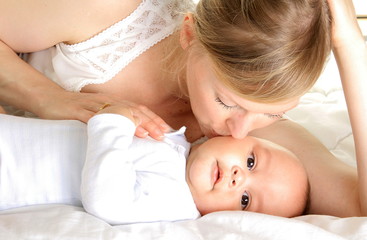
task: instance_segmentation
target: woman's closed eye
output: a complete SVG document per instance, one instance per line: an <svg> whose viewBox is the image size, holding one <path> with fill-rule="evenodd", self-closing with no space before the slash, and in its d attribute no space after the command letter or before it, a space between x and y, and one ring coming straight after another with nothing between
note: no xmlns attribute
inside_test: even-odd
<svg viewBox="0 0 367 240"><path fill-rule="evenodd" d="M231 106L226 104L218 97L216 97L215 101L224 108L228 110L230 110L237 107L237 105L235 105Z"/></svg>
<svg viewBox="0 0 367 240"><path fill-rule="evenodd" d="M263 114L269 118L277 120L278 119L282 119L284 114L286 113L284 112L276 114L265 113Z"/></svg>

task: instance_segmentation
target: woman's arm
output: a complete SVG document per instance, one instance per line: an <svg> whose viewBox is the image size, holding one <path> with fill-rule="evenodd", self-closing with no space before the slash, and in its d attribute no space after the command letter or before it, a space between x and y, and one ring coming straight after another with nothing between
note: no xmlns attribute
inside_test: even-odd
<svg viewBox="0 0 367 240"><path fill-rule="evenodd" d="M87 21L94 23L94 20L87 20L85 14L80 14L88 10L88 8L91 4L84 2L85 6L81 5L83 1L76 1L79 3L73 3L73 1L58 1L52 0L47 2L36 0L31 2L27 1L20 1L0 0L0 23L0 101L24 110L32 112L42 118L51 119L76 119L85 122L106 102L111 102L111 98L106 96L74 93L68 93L49 79L26 63L17 56L16 52L30 52L42 50L61 42L70 42L82 39L88 34L96 33L97 29L91 29L86 25Z"/></svg>
<svg viewBox="0 0 367 240"><path fill-rule="evenodd" d="M68 92L63 89L39 72L18 57L16 53L0 40L0 101L13 106L33 113L42 118L49 119L76 119L85 122L106 102L112 102L111 98L103 95L93 94L84 94Z"/></svg>
<svg viewBox="0 0 367 240"><path fill-rule="evenodd" d="M20 59L15 52L32 52L45 49L61 42L70 43L70 44L80 42L90 38L128 15L136 8L140 1L121 1L109 0L105 1L97 0L82 0L78 1L68 0L61 1L49 0L46 4L43 0L23 1L0 0L0 101L24 110L32 112L42 118L51 119L75 119L87 122L90 117L94 115L105 102L113 103L116 98L101 94L73 93L67 92Z"/></svg>
<svg viewBox="0 0 367 240"><path fill-rule="evenodd" d="M49 119L74 119L86 122L107 103L112 104L122 100L107 95L95 93L78 93L66 91L18 57L16 53L0 41L0 101L24 110L32 112L42 118ZM139 137L145 137L149 135L154 138L159 140L163 135L163 133L169 131L170 127L158 116L145 107L136 105L129 103L134 109L134 113L140 118L140 124L135 134Z"/></svg>
<svg viewBox="0 0 367 240"><path fill-rule="evenodd" d="M337 62L345 96L354 137L358 170L358 185L361 213L367 216L367 130L366 126L367 122L367 47L358 25L353 5L351 0L328 0L333 17L333 51Z"/></svg>

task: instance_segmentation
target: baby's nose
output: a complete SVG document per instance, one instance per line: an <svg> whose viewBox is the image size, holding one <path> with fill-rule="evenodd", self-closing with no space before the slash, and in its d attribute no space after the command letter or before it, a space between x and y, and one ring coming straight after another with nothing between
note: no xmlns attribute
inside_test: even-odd
<svg viewBox="0 0 367 240"><path fill-rule="evenodd" d="M243 172L241 168L237 166L234 166L231 171L230 186L231 187L237 187L242 185L245 179L244 173Z"/></svg>

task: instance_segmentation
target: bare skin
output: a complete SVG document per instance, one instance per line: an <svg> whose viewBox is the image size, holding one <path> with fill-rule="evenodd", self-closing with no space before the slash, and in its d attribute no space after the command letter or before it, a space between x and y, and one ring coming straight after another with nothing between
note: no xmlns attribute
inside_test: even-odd
<svg viewBox="0 0 367 240"><path fill-rule="evenodd" d="M60 1L53 0L45 2L40 0L30 2L26 1L11 1L1 0L0 4L2 11L0 19L3 24L0 26L1 40L16 52L33 52L47 48L61 42L72 44L81 42L93 36L117 22L127 17L130 13L134 11L141 1L123 1L113 0L101 1L97 0L87 1L88 0L74 1L70 0ZM18 37L17 32L22 34L23 39ZM33 41L24 41L24 39L30 39Z"/></svg>

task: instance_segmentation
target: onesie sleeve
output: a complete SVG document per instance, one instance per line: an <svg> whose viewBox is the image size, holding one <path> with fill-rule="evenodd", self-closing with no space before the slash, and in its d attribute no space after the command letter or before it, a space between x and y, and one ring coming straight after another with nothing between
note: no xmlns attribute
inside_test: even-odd
<svg viewBox="0 0 367 240"><path fill-rule="evenodd" d="M116 220L116 213L121 213L122 207L131 205L135 198L135 193L134 188L136 181L136 170L135 172L133 161L129 155L129 146L131 145L136 127L132 121L123 116L115 114L101 114L95 116L88 121L88 141L85 165L83 166L81 185L81 193L83 205L86 211L111 223Z"/></svg>

